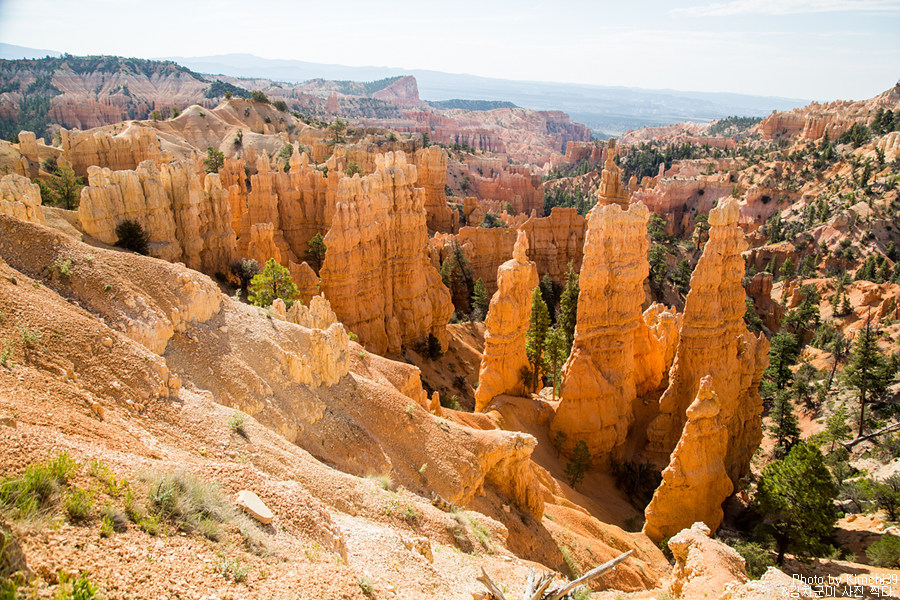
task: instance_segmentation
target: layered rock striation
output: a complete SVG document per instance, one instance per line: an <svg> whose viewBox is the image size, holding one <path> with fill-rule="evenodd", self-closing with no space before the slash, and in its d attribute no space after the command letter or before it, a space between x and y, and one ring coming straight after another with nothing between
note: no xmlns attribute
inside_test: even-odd
<svg viewBox="0 0 900 600"><path fill-rule="evenodd" d="M718 418L719 425L729 433L725 458L726 471L734 484L747 472L751 457L762 439L761 424L762 402L757 390L762 374L767 365L769 344L762 334L758 337L749 333L742 319L746 310L744 289L741 284L745 267L741 253L748 248L742 230L738 227L739 209L736 201L729 199L709 213L710 237L691 279L691 288L687 298L678 347L668 386L660 399L659 414L648 427L647 455L657 464L666 465L681 434L686 418L686 410L697 395L701 379L710 375L712 389L717 395L721 409Z"/></svg>
<svg viewBox="0 0 900 600"><path fill-rule="evenodd" d="M407 163L405 153L385 153L377 158L375 172L365 177L342 178L339 185L335 213L324 243L328 248L320 275L322 288L339 319L375 353L399 353L403 345L420 344L431 333L445 346L447 337L445 325L453 311L449 293L442 283L438 272L429 261L424 189L415 187L417 175L416 166Z"/></svg>
<svg viewBox="0 0 900 600"><path fill-rule="evenodd" d="M494 397L502 394L523 395L525 391L523 381L522 372L529 364L526 354L526 335L529 325L532 291L539 283L536 265L527 258L528 239L524 231L519 231L513 251L513 258L500 266L497 277L498 289L491 299L486 320L485 345L479 372L478 386L475 392L475 412L482 411Z"/></svg>
<svg viewBox="0 0 900 600"><path fill-rule="evenodd" d="M160 143L154 129L132 124L116 136L105 130L83 131L60 129L60 133L64 158L68 160L77 175L85 176L91 166L105 167L115 171L136 169L145 160L158 161L161 157Z"/></svg>
<svg viewBox="0 0 900 600"><path fill-rule="evenodd" d="M123 220L133 220L141 224L149 238L151 255L174 262L179 261L194 269L210 273L226 273L235 253L235 244L228 193L222 189L217 174L207 174L202 182L195 172L191 162L179 161L157 165L151 161L144 161L134 170L115 171L94 166L88 169L88 186L82 189L78 215L85 233L107 244L114 244L119 240L115 229Z"/></svg>
<svg viewBox="0 0 900 600"><path fill-rule="evenodd" d="M724 462L729 433L717 423L720 410L717 397L712 388L711 378L707 376L701 380L697 396L686 412L687 421L669 464L662 474L662 480L645 512L644 533L657 543L672 536L696 522L704 522L713 532L718 528L723 518L721 505L734 488L725 470Z"/></svg>

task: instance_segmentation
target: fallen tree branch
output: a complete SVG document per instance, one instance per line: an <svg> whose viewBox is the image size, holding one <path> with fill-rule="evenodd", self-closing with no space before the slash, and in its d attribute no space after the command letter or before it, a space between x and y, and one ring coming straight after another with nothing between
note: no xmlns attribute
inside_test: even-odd
<svg viewBox="0 0 900 600"><path fill-rule="evenodd" d="M550 593L547 600L559 600L569 592L595 578L613 569L632 554L634 550L629 551L589 571L584 575L569 583L559 590Z"/></svg>
<svg viewBox="0 0 900 600"><path fill-rule="evenodd" d="M494 600L507 600L504 595L494 583L486 572L482 566L482 576L477 578L477 581L480 581L488 590L494 598Z"/></svg>
<svg viewBox="0 0 900 600"><path fill-rule="evenodd" d="M862 442L896 430L900 429L900 422L897 422L874 432L863 436L858 437L848 442L841 444L849 451L856 445Z"/></svg>
<svg viewBox="0 0 900 600"><path fill-rule="evenodd" d="M546 572L535 582L535 574L534 569L530 569L526 584L524 600L560 600L575 589L613 569L632 554L633 550L629 551L589 571L584 575L552 591L545 593L556 573L552 571ZM505 596L491 579L482 567L482 576L477 578L488 590L495 600L507 600Z"/></svg>

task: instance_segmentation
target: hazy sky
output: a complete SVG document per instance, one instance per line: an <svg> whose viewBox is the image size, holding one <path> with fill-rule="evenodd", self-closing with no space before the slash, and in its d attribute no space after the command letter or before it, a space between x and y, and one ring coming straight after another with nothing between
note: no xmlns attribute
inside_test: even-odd
<svg viewBox="0 0 900 600"><path fill-rule="evenodd" d="M493 0L307 1L277 0L0 0L0 42L79 54L111 54L146 57L250 53L262 57L363 66L370 65L434 70L516 79L783 96L819 100L868 98L892 86L900 77L900 0L685 0L671 1Z"/></svg>

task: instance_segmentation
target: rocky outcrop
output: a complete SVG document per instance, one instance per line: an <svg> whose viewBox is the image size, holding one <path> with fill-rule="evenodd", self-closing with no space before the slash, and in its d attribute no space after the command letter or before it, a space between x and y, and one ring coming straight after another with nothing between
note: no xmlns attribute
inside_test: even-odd
<svg viewBox="0 0 900 600"><path fill-rule="evenodd" d="M319 279L312 268L305 261L299 264L290 261L288 266L292 281L298 287L298 295L297 300L307 306L315 295L319 294Z"/></svg>
<svg viewBox="0 0 900 600"><path fill-rule="evenodd" d="M441 232L455 232L458 228L458 213L449 207L446 200L445 189L447 182L447 153L438 146L431 146L418 150L415 155L415 162L418 172L418 182L425 190L425 207L427 215L426 223L429 230Z"/></svg>
<svg viewBox="0 0 900 600"><path fill-rule="evenodd" d="M720 591L730 584L747 582L745 560L731 547L720 541L710 538L710 529L701 521L680 532L669 540L668 545L676 562L674 567L670 590L674 598L682 598L689 600L709 597L710 590L716 596L716 591Z"/></svg>
<svg viewBox="0 0 900 600"><path fill-rule="evenodd" d="M468 175L477 196L483 199L498 202L501 207L509 204L512 214L523 213L529 216L533 211L537 214L543 214L543 186L540 176L532 173L528 167L523 165L504 165L502 169L489 166L484 160L468 163Z"/></svg>
<svg viewBox="0 0 900 600"><path fill-rule="evenodd" d="M747 294L752 300L757 313L763 321L763 325L771 331L778 331L785 312L785 306L772 299L771 295L774 278L772 274L764 271L756 273L749 283L746 289Z"/></svg>
<svg viewBox="0 0 900 600"><path fill-rule="evenodd" d="M63 153L63 157L69 161L76 174L82 176L86 175L90 166L105 167L113 171L135 170L145 160L159 161L161 153L159 140L154 129L132 124L115 136L105 130L83 131L60 129Z"/></svg>
<svg viewBox="0 0 900 600"><path fill-rule="evenodd" d="M561 401L551 426L552 430L565 433L569 450L580 440L586 441L592 456L606 455L623 443L633 419L632 403L636 397L638 387L646 385L636 380L637 363L646 360L637 354L636 339L643 336L638 332L644 325L641 308L644 298L644 281L649 273L647 224L649 212L643 204L636 203L623 210L618 204L596 205L589 215L580 280L578 315L572 352L564 368Z"/></svg>
<svg viewBox="0 0 900 600"><path fill-rule="evenodd" d="M234 184L229 188L232 205L236 202L241 213L237 249L239 256L260 259L274 258L283 265L289 267L291 262L300 263L304 258L310 239L318 233L325 234L330 226L336 202L339 182L344 176L339 170L330 171L327 176L310 164L306 153L298 154L295 150L290 162L290 172L272 170L268 157L261 155L256 160L256 173L250 177L250 193L243 197L240 186ZM232 181L235 176L230 172L233 168L226 162L229 172L226 181Z"/></svg>
<svg viewBox="0 0 900 600"><path fill-rule="evenodd" d="M497 289L498 268L512 255L517 236L516 230L507 228L462 227L455 239L463 248L474 274L475 279L482 279L489 294L493 294ZM453 248L451 239L448 248ZM443 246L448 247L448 243Z"/></svg>
<svg viewBox="0 0 900 600"><path fill-rule="evenodd" d="M783 136L793 137L797 136L802 140L816 140L821 138L827 133L833 141L855 123L868 124L878 108L896 111L900 106L900 88L894 87L873 98L859 101L846 101L840 100L828 103L813 102L805 107L783 112L774 111L760 123L759 130L765 139L773 139Z"/></svg>
<svg viewBox="0 0 900 600"><path fill-rule="evenodd" d="M521 395L525 393L522 372L529 365L526 353L526 335L529 325L532 291L539 283L537 272L534 262L528 260L526 253L528 246L527 234L520 230L513 251L513 258L500 266L497 277L498 289L491 299L486 320L485 345L479 373L478 386L475 392L475 412L481 412L494 397L502 394Z"/></svg>
<svg viewBox="0 0 900 600"><path fill-rule="evenodd" d="M601 180L598 190L598 204L603 205L616 204L622 207L627 207L629 200L628 195L621 181L621 171L614 162L615 152L615 138L611 138L608 142L606 161L601 176Z"/></svg>
<svg viewBox="0 0 900 600"><path fill-rule="evenodd" d="M762 401L757 390L762 374L767 365L769 344L762 334L758 337L749 333L743 321L745 310L745 294L741 283L744 272L744 261L741 254L748 246L738 225L739 211L737 202L730 199L709 213L710 237L691 279L691 288L687 298L678 347L668 387L660 399L659 414L649 426L647 453L656 464L665 465L682 432L688 407L697 395L701 379L708 375L711 379L711 387L718 397L721 410L718 417L719 426L729 433L725 462L726 471L734 484L747 472L751 457L762 439L761 424Z"/></svg>
<svg viewBox="0 0 900 600"><path fill-rule="evenodd" d="M365 177L342 178L339 184L335 214L325 240L328 250L320 273L322 289L341 321L375 353L399 353L402 346L420 343L431 333L445 346L447 339L445 326L453 310L449 293L442 283L438 272L429 261L424 190L416 187L416 167L407 163L404 153L381 154L374 173Z"/></svg>
<svg viewBox="0 0 900 600"><path fill-rule="evenodd" d="M696 216L705 215L722 199L731 195L734 184L714 180L704 176L691 178L659 178L653 186L643 189L633 190L632 199L646 204L650 210L666 219L668 232L678 237L688 234L694 230Z"/></svg>
<svg viewBox="0 0 900 600"><path fill-rule="evenodd" d="M586 220L573 208L554 207L549 216L541 218L531 218L523 224L522 228L528 237L528 257L535 262L540 275L548 274L557 283L564 283L569 263L578 272L581 267L586 224Z"/></svg>
<svg viewBox="0 0 900 600"><path fill-rule="evenodd" d="M0 180L0 214L6 214L22 220L43 224L45 223L44 217L41 211L41 198L39 186L31 182L28 178L15 174L3 176Z"/></svg>
<svg viewBox="0 0 900 600"><path fill-rule="evenodd" d="M686 410L687 422L669 464L662 474L662 480L645 512L646 520L642 532L656 542L669 538L696 522L704 522L712 532L718 529L723 517L722 503L733 490L733 485L725 471L724 462L729 433L718 424L719 407L717 397L711 386L711 377L702 378L696 399Z"/></svg>
<svg viewBox="0 0 900 600"><path fill-rule="evenodd" d="M158 167L151 161L144 161L134 170L113 171L107 168L93 167L88 168L88 186L82 189L79 210L79 219L85 233L107 244L115 244L118 240L115 227L124 220L134 220L141 224L149 237L151 255L167 260L183 262L191 268L211 273L219 272L226 273L234 256L235 246L228 193L223 190L216 174L208 174L202 183L188 160L165 163Z"/></svg>

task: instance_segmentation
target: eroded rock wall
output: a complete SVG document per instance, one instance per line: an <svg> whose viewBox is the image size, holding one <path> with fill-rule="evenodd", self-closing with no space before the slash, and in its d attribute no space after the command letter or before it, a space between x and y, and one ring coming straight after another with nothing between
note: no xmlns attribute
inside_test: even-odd
<svg viewBox="0 0 900 600"><path fill-rule="evenodd" d="M442 283L438 272L429 261L424 189L415 187L417 174L415 165L408 164L403 152L384 154L377 158L375 172L365 177L343 178L339 183L336 210L324 242L328 249L320 275L323 290L339 319L375 353L399 353L402 346L421 343L429 333L434 334L445 346L447 338L445 326L453 310L449 293Z"/></svg>
<svg viewBox="0 0 900 600"><path fill-rule="evenodd" d="M88 168L88 185L82 189L78 212L80 221L85 233L107 244L115 244L118 240L116 226L124 220L134 220L141 224L149 237L151 255L173 262L179 261L194 269L210 273L226 273L236 251L228 193L223 190L216 174L210 174L201 182L190 161L175 161L157 166L153 161L144 161L134 170L115 171L94 166Z"/></svg>
<svg viewBox="0 0 900 600"><path fill-rule="evenodd" d="M84 176L88 173L88 168L92 166L104 167L114 171L135 170L141 162L146 160L157 161L161 155L159 140L154 129L132 124L116 136L105 130L83 131L60 129L63 153L63 157L71 163L73 169L77 175Z"/></svg>

